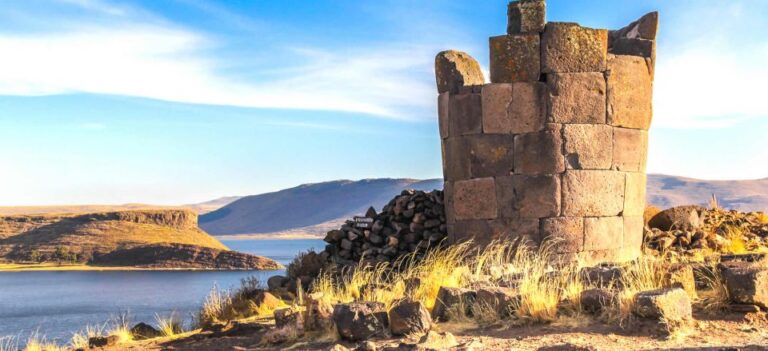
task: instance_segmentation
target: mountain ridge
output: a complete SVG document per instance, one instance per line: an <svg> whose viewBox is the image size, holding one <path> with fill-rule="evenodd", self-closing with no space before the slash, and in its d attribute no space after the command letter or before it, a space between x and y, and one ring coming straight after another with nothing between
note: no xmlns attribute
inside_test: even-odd
<svg viewBox="0 0 768 351"><path fill-rule="evenodd" d="M214 235L252 235L277 233L316 236L323 234L327 229L338 225L351 216L361 214L370 206L379 209L400 191L409 188L420 190L442 189L443 181L439 178L422 180L409 178L369 178L356 181L346 179L323 182L302 184L295 187L258 195L245 196L217 210L200 216L200 227ZM665 208L680 205L694 204L707 205L713 193L717 198L720 206L745 211L768 210L768 178L749 180L705 180L661 174L648 174L647 204ZM315 215L307 216L301 221L284 214L289 212L299 217L315 210ZM308 194L315 194L316 198L309 198ZM327 210L325 206L332 206L333 210ZM347 205L338 206L340 201Z"/></svg>

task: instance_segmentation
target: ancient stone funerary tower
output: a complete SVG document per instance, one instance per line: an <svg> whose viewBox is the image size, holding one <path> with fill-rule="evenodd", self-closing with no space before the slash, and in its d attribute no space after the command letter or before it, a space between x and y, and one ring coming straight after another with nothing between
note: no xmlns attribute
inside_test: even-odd
<svg viewBox="0 0 768 351"><path fill-rule="evenodd" d="M639 257L643 236L646 177L645 173L648 133L652 117L652 94L658 13L649 13L621 30L588 29L575 23L545 22L545 0L522 0L509 3L507 34L490 38L490 84L486 84L478 63L464 52L442 51L436 58L439 124L442 147L449 240L455 242L472 239L479 243L523 236L538 244L551 238L558 257L588 263L627 261Z"/></svg>

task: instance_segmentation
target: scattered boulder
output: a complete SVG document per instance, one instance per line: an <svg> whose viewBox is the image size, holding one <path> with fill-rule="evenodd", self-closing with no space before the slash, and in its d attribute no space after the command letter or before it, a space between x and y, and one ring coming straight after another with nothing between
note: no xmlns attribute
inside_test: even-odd
<svg viewBox="0 0 768 351"><path fill-rule="evenodd" d="M699 206L677 206L662 211L652 217L648 224L650 228L654 228L664 231L668 231L672 229L689 230L696 230L700 225Z"/></svg>
<svg viewBox="0 0 768 351"><path fill-rule="evenodd" d="M94 348L103 347L113 346L117 344L119 340L119 337L115 335L111 335L107 336L103 336L91 337L88 342L90 348Z"/></svg>
<svg viewBox="0 0 768 351"><path fill-rule="evenodd" d="M601 288L592 288L594 289L583 290L580 296L580 301L581 307L585 312L593 314L600 314L612 303L615 298L615 294L609 290Z"/></svg>
<svg viewBox="0 0 768 351"><path fill-rule="evenodd" d="M518 305L520 301L520 297L513 288L494 287L480 288L476 293L475 306L482 306L498 312L502 316L506 316L511 315Z"/></svg>
<svg viewBox="0 0 768 351"><path fill-rule="evenodd" d="M748 304L757 305L763 308L768 308L768 268L746 262L729 262L727 263L721 263L718 267L732 302L739 304Z"/></svg>
<svg viewBox="0 0 768 351"><path fill-rule="evenodd" d="M468 54L464 52L452 50L439 52L435 59L435 70L438 92L441 93L449 92L454 94L459 93L460 89L466 86L483 85L485 81L482 71L478 62Z"/></svg>
<svg viewBox="0 0 768 351"><path fill-rule="evenodd" d="M622 284L621 280L623 272L620 267L609 265L601 265L599 266L582 268L581 273L581 279L592 285L603 288L622 288Z"/></svg>
<svg viewBox="0 0 768 351"><path fill-rule="evenodd" d="M285 287L288 284L289 278L280 275L276 275L269 278L268 277L267 284L269 290L278 290Z"/></svg>
<svg viewBox="0 0 768 351"><path fill-rule="evenodd" d="M421 302L415 301L409 301L405 300L398 303L389 311L389 316L390 330L393 335L401 336L420 333L427 333L431 328L432 320L429 312Z"/></svg>
<svg viewBox="0 0 768 351"><path fill-rule="evenodd" d="M692 265L682 264L677 264L672 266L671 266L665 274L664 279L664 286L670 288L678 287L683 289L688 295L691 300L697 299L696 282Z"/></svg>
<svg viewBox="0 0 768 351"><path fill-rule="evenodd" d="M388 324L388 317L387 312L383 303L375 302L354 302L347 304L337 304L334 309L332 319L341 337L351 341L363 341L376 336L385 335Z"/></svg>
<svg viewBox="0 0 768 351"><path fill-rule="evenodd" d="M251 300L258 306L260 306L269 310L275 310L279 308L284 306L284 302L269 292L261 291Z"/></svg>
<svg viewBox="0 0 768 351"><path fill-rule="evenodd" d="M320 331L330 330L333 323L332 319L333 307L330 305L321 301L323 294L321 293L312 293L305 297L306 301L305 322L305 327L307 330Z"/></svg>
<svg viewBox="0 0 768 351"><path fill-rule="evenodd" d="M356 351L377 351L378 349L377 345L373 342L371 341L367 341L362 343L361 343L358 347Z"/></svg>
<svg viewBox="0 0 768 351"><path fill-rule="evenodd" d="M663 319L669 323L686 321L692 319L692 311L691 302L686 292L680 288L662 288L662 289L640 292L635 297L635 313L641 317L653 319Z"/></svg>
<svg viewBox="0 0 768 351"><path fill-rule="evenodd" d="M141 340L155 338L161 336L162 334L160 331L150 325L142 322L137 324L132 328L130 330L131 335L132 335L134 340Z"/></svg>
<svg viewBox="0 0 768 351"><path fill-rule="evenodd" d="M733 312L744 313L756 313L761 311L760 307L756 305L748 304L733 304L729 305L729 310Z"/></svg>
<svg viewBox="0 0 768 351"><path fill-rule="evenodd" d="M462 313L466 315L471 315L471 308L476 298L476 292L468 289L445 287L440 287L432 312L432 318L437 321L449 321L451 318L453 313Z"/></svg>
<svg viewBox="0 0 768 351"><path fill-rule="evenodd" d="M334 344L327 349L327 351L350 351L350 349L340 344Z"/></svg>
<svg viewBox="0 0 768 351"><path fill-rule="evenodd" d="M282 328L288 326L293 326L299 329L304 330L304 322L302 314L298 311L292 308L284 308L282 309L275 310L274 314L275 324L277 328Z"/></svg>

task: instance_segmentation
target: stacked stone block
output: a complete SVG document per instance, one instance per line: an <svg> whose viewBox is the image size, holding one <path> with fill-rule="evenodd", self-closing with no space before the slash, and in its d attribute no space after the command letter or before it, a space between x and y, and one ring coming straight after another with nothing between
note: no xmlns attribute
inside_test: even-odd
<svg viewBox="0 0 768 351"><path fill-rule="evenodd" d="M472 239L480 243L523 236L538 244L549 240L561 258L589 263L631 260L639 255L642 241L645 200L647 140L652 114L651 104L657 13L649 14L625 28L614 31L586 28L574 23L545 22L545 2L541 0L522 0L509 3L507 35L490 37L490 84L483 84L479 67L469 55L452 51L440 53L436 61L439 121L442 144L447 218L449 239L454 242ZM445 83L455 75L462 76L460 84Z"/></svg>

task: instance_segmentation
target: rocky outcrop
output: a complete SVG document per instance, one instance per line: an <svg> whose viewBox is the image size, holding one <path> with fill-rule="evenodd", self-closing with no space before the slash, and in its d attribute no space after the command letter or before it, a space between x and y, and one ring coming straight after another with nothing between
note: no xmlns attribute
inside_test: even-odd
<svg viewBox="0 0 768 351"><path fill-rule="evenodd" d="M283 268L280 264L273 260L263 257L232 251L220 250L190 245L173 244L171 245L148 245L116 250L106 254L95 256L89 263L100 266L127 266L151 268L215 269L224 270L269 270Z"/></svg>

